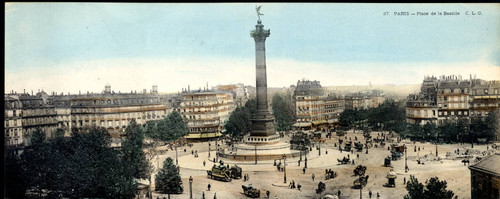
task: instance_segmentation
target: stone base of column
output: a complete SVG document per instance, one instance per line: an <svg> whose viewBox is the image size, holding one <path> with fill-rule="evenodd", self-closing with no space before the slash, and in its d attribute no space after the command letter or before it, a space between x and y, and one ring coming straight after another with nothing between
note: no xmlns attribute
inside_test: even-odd
<svg viewBox="0 0 500 199"><path fill-rule="evenodd" d="M251 120L252 124L252 128L250 134L252 136L268 136L275 135L276 133L274 127L274 117L268 112L256 112L258 113L254 115Z"/></svg>

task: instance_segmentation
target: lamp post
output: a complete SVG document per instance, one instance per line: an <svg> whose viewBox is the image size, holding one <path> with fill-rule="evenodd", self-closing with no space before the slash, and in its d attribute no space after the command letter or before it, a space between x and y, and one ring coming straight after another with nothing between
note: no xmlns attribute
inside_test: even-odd
<svg viewBox="0 0 500 199"><path fill-rule="evenodd" d="M405 173L407 173L409 169L408 170L407 159L407 148L405 144L404 143L405 157Z"/></svg>
<svg viewBox="0 0 500 199"><path fill-rule="evenodd" d="M189 181L190 195L190 199L193 199L192 194L192 184L193 180L192 176L190 176Z"/></svg>
<svg viewBox="0 0 500 199"><path fill-rule="evenodd" d="M307 168L307 156L305 156L305 164L304 168Z"/></svg>
<svg viewBox="0 0 500 199"><path fill-rule="evenodd" d="M436 136L436 144L435 142L436 148L436 157L438 157L438 138L439 140L438 136L439 138L439 133L437 133Z"/></svg>
<svg viewBox="0 0 500 199"><path fill-rule="evenodd" d="M210 140L208 143L208 158L210 158L210 150L211 152L210 145Z"/></svg>
<svg viewBox="0 0 500 199"><path fill-rule="evenodd" d="M218 119L219 125L217 128L217 130L215 134L216 142L215 140L216 150L216 161L218 161L218 135L217 135L219 131L220 123L220 119Z"/></svg>
<svg viewBox="0 0 500 199"><path fill-rule="evenodd" d="M360 199L362 199L362 193L363 185L361 185L360 190ZM360 175L359 181L361 182L361 178L362 178Z"/></svg>
<svg viewBox="0 0 500 199"><path fill-rule="evenodd" d="M318 142L318 151L320 157L321 155L321 148L319 140Z"/></svg>
<svg viewBox="0 0 500 199"><path fill-rule="evenodd" d="M284 165L283 163L284 167L284 183L286 184L287 183L286 178L286 156L284 153L283 155Z"/></svg>

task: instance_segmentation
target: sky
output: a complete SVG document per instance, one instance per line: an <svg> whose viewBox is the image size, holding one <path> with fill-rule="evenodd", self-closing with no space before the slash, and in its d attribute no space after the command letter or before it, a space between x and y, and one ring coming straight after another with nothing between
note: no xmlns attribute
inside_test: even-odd
<svg viewBox="0 0 500 199"><path fill-rule="evenodd" d="M194 89L221 84L240 83L255 86L255 44L249 33L255 26L258 19L254 3L88 3L6 3L5 11L5 92L39 90L68 93L101 92L106 84L111 85L112 90L124 92L150 90L153 85L158 85L159 92L178 92L189 86ZM398 85L419 84L426 75L460 75L467 79L471 74L485 80L500 80L500 4L377 4L345 3L263 3L260 11L262 23L271 33L266 42L267 79L269 87L288 87L303 79L320 81L323 86L338 86L390 84ZM429 13L427 15L410 15L417 12ZM458 12L458 15L444 15L446 13ZM407 11L409 16L397 15Z"/></svg>

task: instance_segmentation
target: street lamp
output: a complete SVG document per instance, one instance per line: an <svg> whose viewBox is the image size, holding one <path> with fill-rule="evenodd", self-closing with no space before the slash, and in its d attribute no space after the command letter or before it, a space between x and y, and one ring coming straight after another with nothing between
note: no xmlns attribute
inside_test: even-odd
<svg viewBox="0 0 500 199"><path fill-rule="evenodd" d="M216 146L216 161L218 161L218 136L217 134L219 130L220 124L220 119L218 119L219 124L217 128L217 130L215 134L216 140L215 144Z"/></svg>
<svg viewBox="0 0 500 199"><path fill-rule="evenodd" d="M321 142L318 142L318 149L319 157L321 154L321 145L320 147Z"/></svg>
<svg viewBox="0 0 500 199"><path fill-rule="evenodd" d="M287 155L283 154L284 165L283 169L284 167L284 183L286 184L287 183L286 180L286 156Z"/></svg>
<svg viewBox="0 0 500 199"><path fill-rule="evenodd" d="M405 144L404 143L405 157L405 173L407 173L409 169L408 170L407 159L407 148Z"/></svg>
<svg viewBox="0 0 500 199"><path fill-rule="evenodd" d="M305 167L303 168L307 168L307 156L305 156Z"/></svg>
<svg viewBox="0 0 500 199"><path fill-rule="evenodd" d="M176 155L176 165L178 165L178 158L177 149L177 145L175 145Z"/></svg>
<svg viewBox="0 0 500 199"><path fill-rule="evenodd" d="M208 158L210 158L210 150L211 152L210 145L210 140L208 143Z"/></svg>
<svg viewBox="0 0 500 199"><path fill-rule="evenodd" d="M190 199L193 199L192 194L192 184L193 180L192 176L190 176L189 181L190 195Z"/></svg>
<svg viewBox="0 0 500 199"><path fill-rule="evenodd" d="M438 138L439 140L438 136L439 138L439 133L437 133L436 136L436 144L435 142L436 148L436 157L438 157Z"/></svg>
<svg viewBox="0 0 500 199"><path fill-rule="evenodd" d="M362 193L363 185L361 185L360 190L360 199L362 199ZM362 178L360 175L359 181L361 182L361 178Z"/></svg>

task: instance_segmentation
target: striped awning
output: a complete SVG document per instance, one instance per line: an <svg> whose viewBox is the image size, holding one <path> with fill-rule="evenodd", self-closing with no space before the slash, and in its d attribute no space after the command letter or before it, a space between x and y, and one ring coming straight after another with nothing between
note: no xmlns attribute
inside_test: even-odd
<svg viewBox="0 0 500 199"><path fill-rule="evenodd" d="M189 139L195 139L208 138L212 138L219 137L223 134L219 132L215 133L191 133L184 137L184 138Z"/></svg>
<svg viewBox="0 0 500 199"><path fill-rule="evenodd" d="M320 121L316 121L310 122L314 125L318 125L327 123L327 121L325 120L318 120Z"/></svg>
<svg viewBox="0 0 500 199"><path fill-rule="evenodd" d="M311 123L310 123L298 122L300 123L296 123L292 126L297 127L310 127L311 125Z"/></svg>

